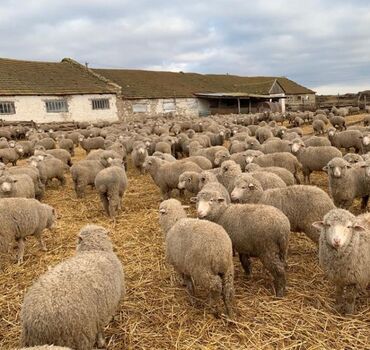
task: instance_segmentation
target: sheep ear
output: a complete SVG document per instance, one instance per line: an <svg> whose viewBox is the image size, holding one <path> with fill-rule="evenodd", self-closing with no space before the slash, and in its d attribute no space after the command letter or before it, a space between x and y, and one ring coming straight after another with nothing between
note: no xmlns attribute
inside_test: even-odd
<svg viewBox="0 0 370 350"><path fill-rule="evenodd" d="M325 172L328 172L328 166L325 166L321 169Z"/></svg>
<svg viewBox="0 0 370 350"><path fill-rule="evenodd" d="M166 211L164 208L160 208L162 209L159 209L159 212L163 214L167 212Z"/></svg>
<svg viewBox="0 0 370 350"><path fill-rule="evenodd" d="M317 221L315 222L314 223L313 221L312 226L318 230L322 230L324 227L324 222L322 221Z"/></svg>
<svg viewBox="0 0 370 350"><path fill-rule="evenodd" d="M197 197L191 197L190 200L191 203L196 203L197 201Z"/></svg>
<svg viewBox="0 0 370 350"><path fill-rule="evenodd" d="M253 183L251 183L247 186L250 187L248 188L252 190L256 188L255 187Z"/></svg>
<svg viewBox="0 0 370 350"><path fill-rule="evenodd" d="M217 198L217 200L220 204L221 203L225 201L225 198L222 197L218 197L220 198Z"/></svg>
<svg viewBox="0 0 370 350"><path fill-rule="evenodd" d="M354 223L352 228L356 231L359 232L366 231L366 228L363 226L359 224L355 223Z"/></svg>

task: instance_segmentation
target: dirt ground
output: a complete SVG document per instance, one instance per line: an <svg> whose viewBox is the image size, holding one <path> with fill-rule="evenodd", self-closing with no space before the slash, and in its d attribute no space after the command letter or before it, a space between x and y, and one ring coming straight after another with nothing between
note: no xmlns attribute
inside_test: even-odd
<svg viewBox="0 0 370 350"><path fill-rule="evenodd" d="M166 264L164 259L163 236L159 228L157 211L160 200L159 192L148 175L141 175L129 164L129 187L124 198L124 208L115 225L105 216L95 190L89 189L85 198L77 200L72 188L72 184L69 174L66 188L60 188L55 184L48 188L44 201L57 209L60 218L55 232L45 232L45 240L49 251L45 253L40 251L33 236L27 240L24 265L19 266L14 263L14 257L0 255L0 349L11 349L17 347L20 333L20 323L19 314L24 294L33 281L51 266L74 254L77 234L80 228L89 223L100 224L110 229L116 251L124 266L127 286L127 293L111 323L106 327L105 334L109 349L336 349L370 349L370 299L363 294L358 301L359 312L354 316L342 317L333 310L333 287L328 283L318 265L317 247L302 234L292 233L290 242L287 295L281 300L273 296L271 279L258 261L253 261L253 271L251 277L247 278L241 268L239 261L235 258L235 320L229 320L225 317L216 318L202 296L196 306L191 305L187 294L174 270ZM327 180L325 174L313 174L313 183L327 190ZM83 151L78 148L74 162L84 157ZM359 213L358 201L352 210Z"/></svg>

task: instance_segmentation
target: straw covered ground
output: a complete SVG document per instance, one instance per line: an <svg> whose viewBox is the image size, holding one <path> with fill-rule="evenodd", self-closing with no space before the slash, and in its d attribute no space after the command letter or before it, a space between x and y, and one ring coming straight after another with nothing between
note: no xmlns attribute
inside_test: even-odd
<svg viewBox="0 0 370 350"><path fill-rule="evenodd" d="M190 305L187 293L172 268L166 265L164 257L163 238L158 223L159 192L148 175L142 176L129 164L129 187L124 199L124 210L119 216L115 226L104 214L97 195L94 190L89 189L86 197L81 200L76 200L69 175L67 185L63 190L52 185L47 191L44 201L56 208L60 217L55 232L45 232L48 253L40 252L33 236L27 240L25 262L19 267L10 256L1 255L0 288L0 349L11 349L17 347L20 333L20 323L19 314L24 294L33 281L51 266L74 254L77 232L87 223L100 224L110 229L116 251L124 266L127 286L127 294L113 320L107 327L105 333L109 349L294 349L370 349L370 301L364 294L358 301L360 312L354 316L340 317L333 309L333 288L327 281L317 263L317 248L303 234L292 233L290 245L287 296L283 299L273 298L271 279L256 260L252 276L248 279L243 272L239 263L235 258L235 302L236 318L231 321L225 317L215 318L203 297L195 306ZM314 174L313 182L326 189L326 175ZM84 158L83 153L79 148L75 160ZM353 210L358 213L358 202Z"/></svg>

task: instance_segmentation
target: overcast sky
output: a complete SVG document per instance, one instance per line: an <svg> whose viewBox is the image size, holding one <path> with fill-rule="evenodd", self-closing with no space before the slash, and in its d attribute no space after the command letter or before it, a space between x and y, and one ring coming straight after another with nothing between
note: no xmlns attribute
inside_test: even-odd
<svg viewBox="0 0 370 350"><path fill-rule="evenodd" d="M226 73L250 76L259 75L286 76L321 93L342 93L370 89L370 0L305 0L211 0L207 1L181 0L131 0L0 0L0 57L31 60L58 61L65 57L71 57L82 63L88 62L90 67L115 68L132 68L206 73Z"/></svg>

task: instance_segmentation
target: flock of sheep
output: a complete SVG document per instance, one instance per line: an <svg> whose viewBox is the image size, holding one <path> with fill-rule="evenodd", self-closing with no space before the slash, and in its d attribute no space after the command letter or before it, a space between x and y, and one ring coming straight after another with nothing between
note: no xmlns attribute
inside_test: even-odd
<svg viewBox="0 0 370 350"><path fill-rule="evenodd" d="M88 185L95 188L100 198L103 210L114 221L122 206L122 200L128 185L126 173L127 157L131 155L132 163L141 173L148 172L160 191L163 199L159 207L159 222L164 235L166 259L181 276L193 303L197 288L206 289L216 313L221 313L218 300L221 296L227 317L234 318L234 267L233 256L237 255L246 274L252 273L252 258L258 258L273 278L274 295L284 297L286 290L290 232L302 232L318 245L320 266L336 289L336 304L338 311L344 314L354 314L357 295L365 291L370 281L370 214L366 213L370 190L370 144L370 115L364 116L363 125L346 127L347 108L302 113L216 116L205 118L160 118L110 125L81 123L74 130L66 131L59 125L41 125L36 129L18 125L0 128L0 253L10 253L16 246L18 264L23 262L26 236L36 236L42 250L47 250L42 238L43 229L53 229L58 216L54 208L41 202L49 183L56 179L64 187L66 171L70 172L77 198L84 197ZM36 349L89 349L105 346L103 330L113 316L125 292L123 267L113 250L107 230L101 226L87 225L80 230L75 255L50 269L34 282L25 295L21 311L21 346L32 346ZM197 218L188 218L183 204L173 197L175 189L184 203L184 191L192 193L191 202L196 203ZM330 195L311 183L310 174L319 171L327 173ZM356 217L349 210L355 199L361 199L364 213ZM72 163L73 150L79 146L86 151L85 159ZM301 125L312 124L315 135L304 136ZM20 165L16 162L23 158L27 160Z"/></svg>

